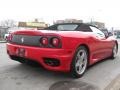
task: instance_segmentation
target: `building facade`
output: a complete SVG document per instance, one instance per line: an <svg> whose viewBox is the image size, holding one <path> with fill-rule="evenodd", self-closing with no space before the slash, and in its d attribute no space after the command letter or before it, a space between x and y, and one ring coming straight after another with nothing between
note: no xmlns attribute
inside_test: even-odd
<svg viewBox="0 0 120 90"><path fill-rule="evenodd" d="M64 20L58 20L54 22L53 23L53 24L66 23L83 23L83 20L73 19L66 19Z"/></svg>
<svg viewBox="0 0 120 90"><path fill-rule="evenodd" d="M30 28L34 28L41 29L48 27L48 26L49 25L44 22L19 22L18 25L18 27Z"/></svg>

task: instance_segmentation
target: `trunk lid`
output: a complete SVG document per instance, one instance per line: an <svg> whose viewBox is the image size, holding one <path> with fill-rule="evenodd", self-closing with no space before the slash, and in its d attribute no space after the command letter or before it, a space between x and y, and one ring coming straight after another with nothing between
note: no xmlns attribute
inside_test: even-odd
<svg viewBox="0 0 120 90"><path fill-rule="evenodd" d="M12 34L18 35L22 35L33 36L48 35L54 35L66 37L76 37L80 35L82 36L84 33L86 36L87 32L75 31L61 31L53 30L55 31L51 30L26 30L22 31L17 31Z"/></svg>
<svg viewBox="0 0 120 90"><path fill-rule="evenodd" d="M22 30L11 33L14 35L12 35L13 37L11 43L13 43L21 45L34 46L38 46L39 48L40 44L40 41L42 37L48 37L48 39L50 39L54 37L58 37L60 40L61 42L62 40L62 38L65 37L70 37L74 38L75 37L76 38L85 37L85 32L75 31L58 31L44 30L25 30L21 31ZM87 33L86 36L88 35ZM84 36L83 34L84 32Z"/></svg>

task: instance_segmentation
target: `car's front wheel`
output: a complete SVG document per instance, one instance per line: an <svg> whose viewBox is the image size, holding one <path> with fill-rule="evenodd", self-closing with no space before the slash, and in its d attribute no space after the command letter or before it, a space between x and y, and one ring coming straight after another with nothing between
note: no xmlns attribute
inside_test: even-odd
<svg viewBox="0 0 120 90"><path fill-rule="evenodd" d="M87 50L84 46L80 46L77 50L73 59L71 66L71 75L76 78L80 78L85 72L88 65L88 54Z"/></svg>

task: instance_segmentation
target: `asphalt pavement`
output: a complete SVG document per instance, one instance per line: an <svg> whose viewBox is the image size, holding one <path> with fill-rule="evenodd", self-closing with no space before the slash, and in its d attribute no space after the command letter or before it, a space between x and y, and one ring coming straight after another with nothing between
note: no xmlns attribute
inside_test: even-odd
<svg viewBox="0 0 120 90"><path fill-rule="evenodd" d="M116 78L120 76L120 52L119 50L118 55L116 59L114 60L108 59L100 62L90 67L87 71L82 78L76 79L71 78L68 74L64 73L48 71L41 67L33 67L26 65L20 64L20 63L9 59L9 58L6 53L6 47L5 43L0 43L0 90L60 90L60 88L64 90L63 87L65 87L65 90L104 90L104 89L108 90L118 90L116 89L110 89L110 86L114 85L114 81L115 83L118 79L119 78ZM81 87L83 89L77 89ZM109 85L109 89L108 88ZM120 45L119 46L120 48Z"/></svg>

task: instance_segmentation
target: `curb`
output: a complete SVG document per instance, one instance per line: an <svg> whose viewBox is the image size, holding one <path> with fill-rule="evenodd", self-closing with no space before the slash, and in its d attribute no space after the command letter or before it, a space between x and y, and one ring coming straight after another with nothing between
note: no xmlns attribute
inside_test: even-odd
<svg viewBox="0 0 120 90"><path fill-rule="evenodd" d="M6 41L0 41L0 43L6 43Z"/></svg>
<svg viewBox="0 0 120 90"><path fill-rule="evenodd" d="M120 73L116 78L112 80L112 82L103 90L120 90Z"/></svg>

